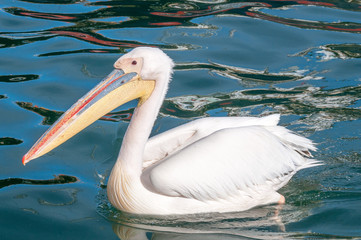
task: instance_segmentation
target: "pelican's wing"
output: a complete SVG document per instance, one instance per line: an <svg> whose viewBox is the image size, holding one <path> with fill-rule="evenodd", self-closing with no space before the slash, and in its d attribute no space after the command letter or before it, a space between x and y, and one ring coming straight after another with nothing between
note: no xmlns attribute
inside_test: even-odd
<svg viewBox="0 0 361 240"><path fill-rule="evenodd" d="M186 145L186 143L190 141L196 134L198 131L187 124L184 124L179 127L169 130L153 137L149 139L145 147L143 158L143 168L147 167L158 161L163 159L169 155L171 155L179 149Z"/></svg>
<svg viewBox="0 0 361 240"><path fill-rule="evenodd" d="M142 181L150 190L164 195L191 198L200 200L223 199L236 194L240 191L246 192L256 186L268 186L276 190L284 185L297 170L318 164L319 162L305 158L309 155L308 149L316 150L311 141L307 139L294 134L280 126L254 126L237 127L218 130L205 137L198 140L153 165L145 170L142 177Z"/></svg>
<svg viewBox="0 0 361 240"><path fill-rule="evenodd" d="M204 138L217 131L223 129L245 126L255 125L272 126L276 126L280 118L279 114L272 115L260 118L258 117L222 117L204 118L193 121L169 130L164 132L149 139L146 145L143 157L143 167L145 168L156 162L169 156L200 139Z"/></svg>

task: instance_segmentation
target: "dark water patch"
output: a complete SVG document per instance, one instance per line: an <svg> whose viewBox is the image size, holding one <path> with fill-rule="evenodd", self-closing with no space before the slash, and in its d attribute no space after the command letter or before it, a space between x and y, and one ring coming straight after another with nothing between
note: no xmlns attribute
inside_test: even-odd
<svg viewBox="0 0 361 240"><path fill-rule="evenodd" d="M72 4L77 3L82 1L80 0L20 0L20 1L32 3L43 4Z"/></svg>
<svg viewBox="0 0 361 240"><path fill-rule="evenodd" d="M0 48L10 48L23 45L29 44L35 42L47 40L53 37L53 36L35 33L32 32L28 33L24 32L26 33L0 33Z"/></svg>
<svg viewBox="0 0 361 240"><path fill-rule="evenodd" d="M0 140L0 146L5 145L17 145L23 143L23 141L22 140L10 137L1 137Z"/></svg>
<svg viewBox="0 0 361 240"><path fill-rule="evenodd" d="M16 104L22 108L33 112L43 117L45 117L44 118L42 122L43 125L51 125L64 113L59 111L50 110L46 108L35 106L31 103L27 102L16 102Z"/></svg>
<svg viewBox="0 0 361 240"><path fill-rule="evenodd" d="M252 17L270 21L286 25L300 28L320 30L335 31L344 32L361 33L361 25L360 23L348 22L341 22L329 23L318 21L319 22L305 20L293 19L288 18L284 18L263 13L256 11L250 11L245 14L249 16L250 17Z"/></svg>
<svg viewBox="0 0 361 240"><path fill-rule="evenodd" d="M355 239L355 237L351 236L343 236L327 234L315 233L298 233L294 234L290 234L289 237L293 239L293 238L296 239Z"/></svg>
<svg viewBox="0 0 361 240"><path fill-rule="evenodd" d="M83 16L79 14L63 14L43 13L39 12L31 11L21 8L11 7L9 8L3 8L4 11L11 14L18 16L21 16L30 17L43 19L52 20L64 21L69 22L83 20L78 18L81 18L76 16Z"/></svg>
<svg viewBox="0 0 361 240"><path fill-rule="evenodd" d="M0 78L0 82L21 82L34 80L39 79L39 75L33 74L25 74L23 75L1 75Z"/></svg>
<svg viewBox="0 0 361 240"><path fill-rule="evenodd" d="M349 58L361 58L361 45L359 44L332 44L324 46L329 49L336 54L339 58L344 58L342 59Z"/></svg>
<svg viewBox="0 0 361 240"><path fill-rule="evenodd" d="M0 189L6 187L13 185L21 184L34 185L50 185L61 184L74 183L78 181L77 177L65 175L57 175L59 176L55 176L53 179L43 180L35 180L31 179L15 178L0 179Z"/></svg>

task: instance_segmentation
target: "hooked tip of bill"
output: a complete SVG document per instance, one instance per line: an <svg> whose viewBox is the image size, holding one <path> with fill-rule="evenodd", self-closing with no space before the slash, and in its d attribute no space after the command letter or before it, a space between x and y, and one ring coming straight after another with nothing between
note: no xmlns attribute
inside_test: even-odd
<svg viewBox="0 0 361 240"><path fill-rule="evenodd" d="M29 160L28 154L25 154L22 159L22 163L24 166L30 161L32 160L30 158Z"/></svg>
<svg viewBox="0 0 361 240"><path fill-rule="evenodd" d="M22 159L22 162L24 166L26 165L26 161L27 159L25 154Z"/></svg>

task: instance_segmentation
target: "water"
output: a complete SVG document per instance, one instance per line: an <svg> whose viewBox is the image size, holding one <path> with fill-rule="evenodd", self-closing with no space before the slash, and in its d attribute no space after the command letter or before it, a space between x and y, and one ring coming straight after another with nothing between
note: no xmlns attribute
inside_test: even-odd
<svg viewBox="0 0 361 240"><path fill-rule="evenodd" d="M279 0L258 2L212 1L147 1L3 0L0 4L0 167L0 239L145 239L281 239L361 238L361 139L361 74L361 3L357 1L285 1ZM314 154L315 158L324 161L325 165L298 173L281 192L288 202L281 210L274 206L267 206L240 213L157 218L149 216L140 218L119 212L110 206L105 195L106 179L113 164L135 103L129 103L106 116L69 141L45 156L22 167L21 158L42 133L72 104L112 70L112 63L123 53L137 46L156 46L162 48L177 64L167 97L154 128L153 135L199 117L210 116L256 116L277 112L282 114L281 124L317 142L319 151Z"/></svg>

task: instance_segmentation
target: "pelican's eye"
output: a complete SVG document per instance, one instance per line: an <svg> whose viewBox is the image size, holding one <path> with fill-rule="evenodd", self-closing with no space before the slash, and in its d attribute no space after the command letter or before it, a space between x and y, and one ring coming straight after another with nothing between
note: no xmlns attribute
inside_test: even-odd
<svg viewBox="0 0 361 240"><path fill-rule="evenodd" d="M137 63L137 61L135 59L133 62L132 60L132 65L136 65Z"/></svg>

